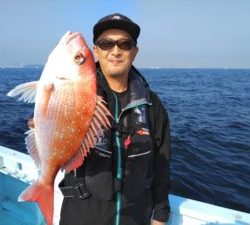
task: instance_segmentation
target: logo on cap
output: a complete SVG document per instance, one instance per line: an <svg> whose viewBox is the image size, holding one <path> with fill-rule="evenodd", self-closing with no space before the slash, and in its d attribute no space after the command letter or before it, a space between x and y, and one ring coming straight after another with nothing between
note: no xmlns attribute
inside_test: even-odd
<svg viewBox="0 0 250 225"><path fill-rule="evenodd" d="M121 18L121 16L117 15L115 15L111 18L115 20L120 20Z"/></svg>

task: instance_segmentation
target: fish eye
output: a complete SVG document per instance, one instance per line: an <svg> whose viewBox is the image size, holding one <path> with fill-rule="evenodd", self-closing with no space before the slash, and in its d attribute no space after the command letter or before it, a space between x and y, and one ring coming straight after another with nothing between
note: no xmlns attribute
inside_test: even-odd
<svg viewBox="0 0 250 225"><path fill-rule="evenodd" d="M79 65L81 65L85 62L85 58L83 54L81 53L77 54L76 54L74 58L74 62Z"/></svg>

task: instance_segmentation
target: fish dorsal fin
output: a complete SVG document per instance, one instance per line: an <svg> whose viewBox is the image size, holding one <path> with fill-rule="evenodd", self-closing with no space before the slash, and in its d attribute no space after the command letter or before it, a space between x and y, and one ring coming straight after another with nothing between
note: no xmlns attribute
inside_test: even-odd
<svg viewBox="0 0 250 225"><path fill-rule="evenodd" d="M91 122L87 133L83 139L82 143L78 152L64 165L63 169L65 169L67 173L68 172L77 168L82 165L83 161L90 151L91 147L92 149L96 143L98 137L104 136L103 135L103 128L107 128L111 127L110 121L109 121L108 117L109 117L113 118L109 111L106 107L105 104L106 104L102 97L98 96L97 96L95 112Z"/></svg>
<svg viewBox="0 0 250 225"><path fill-rule="evenodd" d="M28 135L27 136L25 139L26 149L27 147L28 152L31 156L35 163L38 169L39 167L40 169L40 164L41 164L39 155L37 149L35 135L34 129L33 128L24 133Z"/></svg>
<svg viewBox="0 0 250 225"><path fill-rule="evenodd" d="M34 103L35 101L36 92L37 84L38 81L32 81L34 82L30 82L22 84L17 86L9 92L8 92L7 96L12 97L14 97L21 96L17 99L29 103Z"/></svg>

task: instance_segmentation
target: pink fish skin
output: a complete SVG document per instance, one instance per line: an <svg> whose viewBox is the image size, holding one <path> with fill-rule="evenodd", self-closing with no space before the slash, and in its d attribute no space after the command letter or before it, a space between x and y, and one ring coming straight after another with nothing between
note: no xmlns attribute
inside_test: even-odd
<svg viewBox="0 0 250 225"><path fill-rule="evenodd" d="M110 127L109 119L112 117L107 109L104 101L96 93L96 70L93 56L83 37L78 33L67 32L61 39L49 56L39 81L22 84L18 86L7 94L12 97L19 96L19 99L30 103L35 102L33 125L27 132L27 136L25 140L28 151L35 162L40 171L38 179L19 196L19 201L33 201L37 202L46 220L48 225L53 225L54 203L54 180L60 168L64 169L68 172L77 168L83 163L85 158L90 150L94 145L97 137L101 135L103 129Z"/></svg>

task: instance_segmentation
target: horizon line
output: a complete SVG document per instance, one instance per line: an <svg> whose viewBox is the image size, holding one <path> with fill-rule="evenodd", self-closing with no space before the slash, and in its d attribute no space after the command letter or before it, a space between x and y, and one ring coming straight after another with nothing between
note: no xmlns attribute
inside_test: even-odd
<svg viewBox="0 0 250 225"><path fill-rule="evenodd" d="M234 69L250 69L250 67L184 67L170 67L152 66L136 66L137 69L223 69L227 70ZM0 66L1 69L10 68L41 68L45 66L45 64L28 64L24 65L10 65Z"/></svg>

